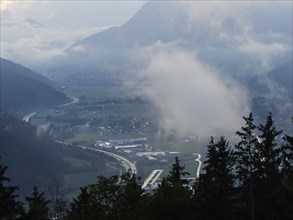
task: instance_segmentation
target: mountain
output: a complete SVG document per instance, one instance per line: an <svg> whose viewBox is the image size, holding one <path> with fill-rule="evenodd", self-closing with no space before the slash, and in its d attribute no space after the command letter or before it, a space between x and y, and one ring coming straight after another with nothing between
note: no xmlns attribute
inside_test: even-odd
<svg viewBox="0 0 293 220"><path fill-rule="evenodd" d="M62 146L45 137L38 137L36 134L36 127L33 126L5 113L0 113L1 125L1 163L6 165L9 167L8 174L11 178L13 182L21 187L22 192L29 192L32 188L34 184L43 188L47 184L49 180L57 179L61 178L60 173L68 168L67 164L63 161L60 158L62 151Z"/></svg>
<svg viewBox="0 0 293 220"><path fill-rule="evenodd" d="M293 77L292 66L293 60L290 60L274 68L269 71L250 78L248 78L246 85L250 92L251 98L251 110L255 115L257 119L257 124L264 120L266 115L270 112L272 112L277 121L279 128L288 133L292 133L292 124L290 124L293 110L293 94L292 81Z"/></svg>
<svg viewBox="0 0 293 220"><path fill-rule="evenodd" d="M128 68L136 65L132 60L136 50L153 45L158 42L165 44L173 44L178 47L196 54L198 58L217 67L227 73L237 75L264 71L260 66L269 63L274 67L289 59L292 59L292 12L290 7L282 7L282 13L279 13L280 8L271 5L251 4L247 3L226 5L221 3L212 4L208 2L201 7L197 7L200 2L155 1L149 1L130 20L120 27L114 27L99 33L90 36L81 41L74 44L65 50L66 58L56 61L56 65L49 70L58 72L58 69L71 74L85 73L90 74L126 73ZM270 10L270 17L264 12Z"/></svg>
<svg viewBox="0 0 293 220"><path fill-rule="evenodd" d="M43 28L44 26L35 20L31 18L27 18L26 20L25 18L25 22L31 26L35 28Z"/></svg>
<svg viewBox="0 0 293 220"><path fill-rule="evenodd" d="M274 68L267 72L259 74L260 75L249 77L245 80L247 80L246 86L250 89L251 94L255 94L252 96L267 96L265 95L274 96L278 96L281 98L288 98L292 99L293 93L292 94L293 90L292 84L293 76L292 68L293 60L290 60Z"/></svg>
<svg viewBox="0 0 293 220"><path fill-rule="evenodd" d="M52 82L46 78L20 65L7 60L1 58L1 111L5 111L17 114L22 114L43 108L53 107L68 102L68 97L64 94L62 92L58 91L51 86Z"/></svg>
<svg viewBox="0 0 293 220"><path fill-rule="evenodd" d="M268 72L268 76L272 79L279 85L285 88L289 93L292 97L293 87L293 69L292 71L293 60L289 60L289 61L278 67Z"/></svg>
<svg viewBox="0 0 293 220"><path fill-rule="evenodd" d="M8 60L3 58L0 58L1 64L1 73L3 70L3 74L5 72L13 72L21 75L27 77L37 80L43 83L47 84L51 86L55 85L56 84L47 78L39 74L38 74L31 70L21 65Z"/></svg>

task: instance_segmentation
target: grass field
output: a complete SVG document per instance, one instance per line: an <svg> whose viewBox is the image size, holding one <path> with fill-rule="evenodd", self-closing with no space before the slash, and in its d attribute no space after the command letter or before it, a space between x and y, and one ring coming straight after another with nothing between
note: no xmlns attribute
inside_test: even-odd
<svg viewBox="0 0 293 220"><path fill-rule="evenodd" d="M80 190L78 189L82 186L85 186L89 184L93 184L97 182L97 177L100 176L104 176L108 177L114 175L119 175L118 171L110 167L106 166L105 165L105 169L93 171L84 172L70 173L66 174L64 177L64 183L63 187L65 190L65 198L69 200L77 196ZM116 164L118 163L114 163L111 165L119 167L120 166ZM75 159L74 162L76 162Z"/></svg>
<svg viewBox="0 0 293 220"><path fill-rule="evenodd" d="M123 98L127 97L127 90L122 86L102 86L98 85L100 86L71 86L65 89L64 90L65 93L71 96L78 97L85 95L87 101L102 101L119 97L119 98Z"/></svg>
<svg viewBox="0 0 293 220"><path fill-rule="evenodd" d="M69 164L74 167L81 168L89 166L91 166L92 162L91 164L91 161L79 159L72 157L63 157L64 161L69 162L67 163L71 163Z"/></svg>
<svg viewBox="0 0 293 220"><path fill-rule="evenodd" d="M93 131L89 132L90 131L86 132L80 132L75 135L75 137L67 139L65 140L68 142L72 142L70 143L77 142L87 142L87 144L94 144L96 141L98 137L98 133L96 132L91 132Z"/></svg>
<svg viewBox="0 0 293 220"><path fill-rule="evenodd" d="M110 106L107 108L89 112L81 117L86 118L90 118L95 117L108 116L113 115L111 116L131 117L139 117L148 120L153 120L158 117L158 113L154 111L152 106L150 104L136 103L125 103L121 104L114 104Z"/></svg>
<svg viewBox="0 0 293 220"><path fill-rule="evenodd" d="M184 153L193 153L200 152L200 142L190 142L186 143L182 142L176 142L160 141L155 141L151 143L151 145L152 147L158 149L172 151L176 151Z"/></svg>

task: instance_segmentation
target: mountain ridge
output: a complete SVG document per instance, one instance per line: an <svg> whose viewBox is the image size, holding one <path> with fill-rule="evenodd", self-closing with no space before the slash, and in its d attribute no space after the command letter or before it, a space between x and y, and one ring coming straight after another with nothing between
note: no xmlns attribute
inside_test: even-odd
<svg viewBox="0 0 293 220"><path fill-rule="evenodd" d="M1 58L1 111L6 111L10 113L19 114L23 114L26 112L38 110L41 108L55 107L54 106L66 103L68 100L67 96L61 92L56 90L50 85L51 81L40 75L20 65L7 60Z"/></svg>

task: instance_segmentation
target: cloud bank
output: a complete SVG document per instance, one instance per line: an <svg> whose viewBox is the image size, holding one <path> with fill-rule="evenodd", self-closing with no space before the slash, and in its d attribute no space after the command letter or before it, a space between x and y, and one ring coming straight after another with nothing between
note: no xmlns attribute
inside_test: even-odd
<svg viewBox="0 0 293 220"><path fill-rule="evenodd" d="M180 137L188 135L197 135L201 133L207 136L223 134L227 132L235 132L242 123L242 116L248 114L249 110L249 101L246 91L230 78L221 78L225 75L218 72L210 66L198 60L194 54L179 48L172 44L163 44L158 42L151 46L137 51L135 55L135 62L142 64L135 72L135 78L125 83L132 88L134 94L145 98L152 102L154 106L160 111L159 127L160 127L159 135L165 137L172 135Z"/></svg>
<svg viewBox="0 0 293 220"><path fill-rule="evenodd" d="M53 29L42 27L37 28L32 26L24 21L18 21L6 26L1 26L1 56L8 59L29 65L41 62L49 62L50 60L59 56L65 56L64 49L65 49L77 41L82 39L87 36L99 32L109 27L87 28L82 28L78 30L62 29ZM22 36L19 38L17 33L22 33Z"/></svg>

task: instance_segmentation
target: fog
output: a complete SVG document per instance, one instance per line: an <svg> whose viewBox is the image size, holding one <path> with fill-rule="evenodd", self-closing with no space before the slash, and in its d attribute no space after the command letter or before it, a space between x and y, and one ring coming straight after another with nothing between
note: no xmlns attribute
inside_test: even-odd
<svg viewBox="0 0 293 220"><path fill-rule="evenodd" d="M175 136L180 137L188 135L195 135L204 134L209 136L222 134L236 131L240 126L242 122L242 116L248 114L250 109L249 104L249 98L245 89L230 78L226 77L211 66L199 60L194 53L189 52L179 48L174 44L163 44L158 42L151 46L137 50L134 56L136 61L141 64L134 72L135 77L131 80L127 79L126 83L132 90L134 95L139 95L149 100L160 113L159 125L160 129L159 134L160 137Z"/></svg>

